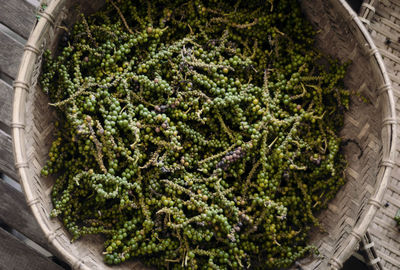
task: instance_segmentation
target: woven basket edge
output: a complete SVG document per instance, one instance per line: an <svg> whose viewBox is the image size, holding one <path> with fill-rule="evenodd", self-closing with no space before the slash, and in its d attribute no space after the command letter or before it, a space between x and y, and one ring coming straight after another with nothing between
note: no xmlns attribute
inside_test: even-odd
<svg viewBox="0 0 400 270"><path fill-rule="evenodd" d="M26 122L25 115L25 106L27 94L31 86L30 77L26 74L31 74L36 61L40 52L40 46L45 34L50 27L54 27L54 14L60 13L62 6L66 0L52 0L49 4L46 9L41 15L31 33L23 52L22 59L16 79L13 86L14 92L12 122L12 136L15 165L20 178L20 183L24 192L25 198L33 214L49 243L55 247L71 265L73 269L90 270L90 268L86 266L82 260L72 255L58 240L59 235L48 227L43 221L43 215L39 203L39 199L35 197L29 178L28 164L25 149L26 130L25 129Z"/></svg>
<svg viewBox="0 0 400 270"><path fill-rule="evenodd" d="M342 8L346 9L352 20L357 26L357 30L359 30L364 38L370 49L370 56L374 58L373 64L381 71L380 78L382 82L381 87L386 91L380 91L381 97L385 99L390 106L383 116L383 118L389 120L385 122L382 128L382 137L383 145L389 145L389 147L383 149L383 157L379 167L375 189L373 196L370 198L363 218L358 220L345 241L345 245L336 252L330 259L329 263L332 270L338 270L342 268L344 263L354 252L357 248L358 244L367 230L369 225L381 206L384 194L390 178L392 169L396 155L395 148L397 139L396 122L396 117L393 90L391 85L391 81L387 72L381 56L366 28L358 17L345 0L337 0Z"/></svg>

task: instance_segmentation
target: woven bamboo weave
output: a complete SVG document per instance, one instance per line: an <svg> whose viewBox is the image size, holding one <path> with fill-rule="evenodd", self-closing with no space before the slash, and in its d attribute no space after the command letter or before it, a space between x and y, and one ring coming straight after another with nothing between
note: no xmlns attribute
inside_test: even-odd
<svg viewBox="0 0 400 270"><path fill-rule="evenodd" d="M376 263L373 265L374 269L380 269L391 270L400 269L400 231L397 227L393 218L400 207L400 164L397 160L393 169L392 176L389 180L387 190L383 198L385 206L380 209L369 226L368 231L377 256ZM375 10L374 14L368 18L368 22L366 25L375 43L382 55L384 63L387 68L387 71L392 83L397 115L400 113L400 105L399 101L400 93L400 79L399 75L400 67L400 45L399 41L400 33L400 1L394 0L371 0ZM395 153L400 153L400 145L397 143ZM360 16L364 15L360 12Z"/></svg>
<svg viewBox="0 0 400 270"><path fill-rule="evenodd" d="M305 14L318 30L317 45L325 53L336 56L344 61L351 60L352 64L345 80L346 87L353 91L350 110L346 112L344 128L341 132L341 137L357 141L362 149L362 155L359 159L360 150L352 144L347 145L344 149L348 165L346 172L347 183L330 203L327 209L318 214L323 230L316 227L310 236L310 242L319 248L320 254L296 262L305 269L340 269L343 263L357 248L377 210L381 207L382 199L388 183L394 163L396 138L396 117L393 92L390 81L379 52L361 21L344 0L301 0ZM89 13L99 8L103 1L89 1L47 0L48 6L40 13L40 17L28 40L14 87L15 91L13 109L13 136L15 160L28 204L49 241L71 265L75 269L116 269L103 264L101 236L86 237L71 244L69 236L59 220L48 218L52 208L50 196L53 179L40 177L40 171L46 160L54 129L55 113L48 106L48 100L36 83L40 70L41 56L45 48L54 49L62 30L57 26L61 25L69 27L76 19L75 4L80 4L82 12ZM122 264L119 269L145 269L138 261ZM368 102L363 101L359 96L366 98Z"/></svg>

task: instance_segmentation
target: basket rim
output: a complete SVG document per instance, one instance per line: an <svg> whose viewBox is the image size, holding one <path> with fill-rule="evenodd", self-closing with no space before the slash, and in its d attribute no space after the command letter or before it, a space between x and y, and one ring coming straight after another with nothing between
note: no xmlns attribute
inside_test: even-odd
<svg viewBox="0 0 400 270"><path fill-rule="evenodd" d="M39 14L40 16L25 46L18 74L13 84L14 94L12 120L12 129L13 151L15 164L27 202L47 239L70 264L75 269L91 270L89 266L81 259L73 255L57 239L61 234L56 230L51 230L42 220L50 217L43 217L43 212L39 204L40 200L36 196L32 188L33 184L32 177L29 172L29 165L26 150L26 143L27 133L25 129L26 123L25 113L27 95L32 86L30 78L36 61L40 53L40 47L46 33L55 23L55 19L64 5L69 0L52 0L44 11ZM378 168L378 172L373 194L370 197L365 210L365 215L355 223L350 234L345 238L343 247L338 249L329 260L331 269L338 270L342 268L343 264L352 254L381 205L396 158L395 148L397 140L397 133L396 129L397 123L393 90L390 79L380 53L374 43L369 33L360 19L345 0L329 0L348 15L347 22L356 26L356 30L362 37L368 57L372 58L371 65L373 70L379 71L380 85L377 93L383 97L388 106L386 115L382 115L382 131L386 132L382 138L383 151L382 158Z"/></svg>

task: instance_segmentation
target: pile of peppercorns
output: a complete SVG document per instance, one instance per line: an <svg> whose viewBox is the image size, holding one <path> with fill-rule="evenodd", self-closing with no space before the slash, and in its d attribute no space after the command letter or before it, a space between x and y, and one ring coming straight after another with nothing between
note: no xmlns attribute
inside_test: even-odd
<svg viewBox="0 0 400 270"><path fill-rule="evenodd" d="M56 57L46 52L40 84L59 114L56 136L49 153L49 158L41 174L56 176L52 197L54 207L50 216L59 218L75 240L86 234L102 234L105 238L104 259L107 264L118 264L132 257L162 269L274 269L290 266L294 261L316 251L306 243L311 226L319 226L313 213L325 207L344 183L344 158L340 151L340 139L337 134L343 123L343 113L349 102L349 93L342 87L346 66L314 49L314 30L303 18L296 0L266 1L147 1L109 1L101 10L89 17L84 16L64 34Z"/></svg>

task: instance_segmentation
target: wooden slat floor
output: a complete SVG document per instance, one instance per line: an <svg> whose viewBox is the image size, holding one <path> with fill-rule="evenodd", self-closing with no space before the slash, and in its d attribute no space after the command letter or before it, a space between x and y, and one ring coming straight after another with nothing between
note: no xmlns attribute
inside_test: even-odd
<svg viewBox="0 0 400 270"><path fill-rule="evenodd" d="M17 73L19 62L23 52L23 48L35 21L36 11L40 0L0 0L0 270L14 269L19 270L29 269L36 270L71 269L68 265L55 255L53 248L49 245L26 203L19 184L12 153L11 128L11 116L13 92L12 83ZM396 99L400 98L400 0L385 0L381 1L370 27L371 32L382 54L394 86ZM394 222L390 219L400 206L400 162L394 167L394 174L386 195L385 200L389 202L389 207L381 209L369 230L372 239L376 244L375 248L385 269L400 269L400 233L395 228ZM360 0L347 0L353 3L355 7L363 1ZM400 113L400 99L395 109Z"/></svg>
<svg viewBox="0 0 400 270"><path fill-rule="evenodd" d="M17 73L24 46L36 19L36 10L39 4L39 0L0 0L0 270L7 270L11 269L20 270L60 270L71 269L68 265L57 257L56 253L48 243L27 205L17 178L12 151L11 126L12 101L13 97L12 83Z"/></svg>

